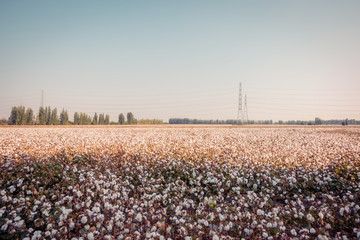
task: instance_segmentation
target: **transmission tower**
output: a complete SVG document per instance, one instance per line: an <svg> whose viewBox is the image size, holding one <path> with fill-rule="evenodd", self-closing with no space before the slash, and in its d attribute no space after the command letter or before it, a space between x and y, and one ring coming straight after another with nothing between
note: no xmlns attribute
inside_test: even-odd
<svg viewBox="0 0 360 240"><path fill-rule="evenodd" d="M244 109L245 121L247 125L248 122L248 115L247 102L247 98L245 93Z"/></svg>
<svg viewBox="0 0 360 240"><path fill-rule="evenodd" d="M41 107L44 107L44 90L42 90L41 93Z"/></svg>
<svg viewBox="0 0 360 240"><path fill-rule="evenodd" d="M237 119L238 123L242 124L243 122L243 116L242 101L242 90L241 83L240 81L239 90L239 95L238 106L238 110Z"/></svg>

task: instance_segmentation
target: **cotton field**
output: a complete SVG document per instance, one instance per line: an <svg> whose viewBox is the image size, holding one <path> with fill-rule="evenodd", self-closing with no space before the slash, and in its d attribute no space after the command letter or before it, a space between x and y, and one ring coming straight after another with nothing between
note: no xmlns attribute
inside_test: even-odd
<svg viewBox="0 0 360 240"><path fill-rule="evenodd" d="M0 239L7 239L150 239L318 239L360 239L360 128L352 127L198 127L194 126L182 127L163 126L159 127L37 127L0 127Z"/></svg>

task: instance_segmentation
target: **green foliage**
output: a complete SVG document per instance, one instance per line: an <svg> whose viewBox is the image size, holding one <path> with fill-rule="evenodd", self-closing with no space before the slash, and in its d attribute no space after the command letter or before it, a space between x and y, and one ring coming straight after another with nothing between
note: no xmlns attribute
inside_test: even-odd
<svg viewBox="0 0 360 240"><path fill-rule="evenodd" d="M63 125L67 125L68 123L68 114L66 110L62 109L62 112L60 114L60 124Z"/></svg>
<svg viewBox="0 0 360 240"><path fill-rule="evenodd" d="M57 114L57 108L54 108L51 113L50 122L51 125L55 125L59 124L59 120Z"/></svg>
<svg viewBox="0 0 360 240"><path fill-rule="evenodd" d="M26 115L25 113L26 119L26 124L29 125L33 125L34 121L33 123L34 117L33 110L30 108L29 107L26 111Z"/></svg>
<svg viewBox="0 0 360 240"><path fill-rule="evenodd" d="M84 113L80 113L76 112L74 114L74 125L90 125L91 123L91 118L88 114Z"/></svg>
<svg viewBox="0 0 360 240"><path fill-rule="evenodd" d="M104 122L105 125L109 125L110 123L110 118L108 114L106 114Z"/></svg>
<svg viewBox="0 0 360 240"><path fill-rule="evenodd" d="M316 117L315 120L315 125L322 125L322 120L318 117Z"/></svg>
<svg viewBox="0 0 360 240"><path fill-rule="evenodd" d="M94 125L97 125L98 123L98 116L96 112L95 113L93 117L92 123L90 124Z"/></svg>
<svg viewBox="0 0 360 240"><path fill-rule="evenodd" d="M121 125L125 124L125 118L123 113L120 113L118 119L119 124Z"/></svg>
<svg viewBox="0 0 360 240"><path fill-rule="evenodd" d="M35 124L44 125L59 125L57 124L65 125L69 124L80 125L88 125L92 124L94 125L98 124L105 125L110 125L110 118L109 114L101 114L98 116L96 112L92 119L89 114L76 112L74 114L74 119L73 123L69 121L68 111L63 108L59 116L57 113L57 108L51 109L51 107L49 106L45 108L40 106L35 122L34 112L31 108L25 109L24 105L17 107L12 107L9 119L6 122L11 125L31 125Z"/></svg>
<svg viewBox="0 0 360 240"><path fill-rule="evenodd" d="M12 107L11 113L9 119L9 124L14 125L16 125L17 111L17 107Z"/></svg>
<svg viewBox="0 0 360 240"><path fill-rule="evenodd" d="M14 125L18 125L33 124L33 110L30 108L29 107L26 111L24 106L19 106L17 107L12 107L12 108L9 119L9 124Z"/></svg>
<svg viewBox="0 0 360 240"><path fill-rule="evenodd" d="M50 125L51 123L51 107L49 106L45 108L45 119L46 125Z"/></svg>
<svg viewBox="0 0 360 240"><path fill-rule="evenodd" d="M156 124L163 124L163 121L158 119L140 119L136 122L139 124L153 125Z"/></svg>
<svg viewBox="0 0 360 240"><path fill-rule="evenodd" d="M39 124L41 125L45 125L46 123L46 112L44 108L42 107L40 107L39 110L38 116L39 120Z"/></svg>
<svg viewBox="0 0 360 240"><path fill-rule="evenodd" d="M78 112L75 112L74 115L74 125L79 125L80 123L80 117Z"/></svg>
<svg viewBox="0 0 360 240"><path fill-rule="evenodd" d="M99 114L99 120L98 124L100 125L104 125L105 123L105 118L103 113L101 114Z"/></svg>
<svg viewBox="0 0 360 240"><path fill-rule="evenodd" d="M129 125L135 124L135 121L134 116L132 112L128 112L127 115L127 121Z"/></svg>

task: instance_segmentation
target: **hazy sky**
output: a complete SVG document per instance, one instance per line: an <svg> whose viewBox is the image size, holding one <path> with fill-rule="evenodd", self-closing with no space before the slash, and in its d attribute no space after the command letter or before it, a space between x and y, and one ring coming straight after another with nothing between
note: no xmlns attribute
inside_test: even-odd
<svg viewBox="0 0 360 240"><path fill-rule="evenodd" d="M110 114L112 121L116 121L118 114L132 111L137 118L159 118L167 121L170 117L184 117L204 119L235 119L237 115L239 85L241 81L243 96L247 94L248 119L296 120L311 120L317 116L323 119L360 118L360 1L312 1L118 1L5 1L0 1L0 118L9 116L12 106L22 105L33 108L37 113L41 100L41 90L45 91L45 105L69 110L72 119L74 111L85 112L92 115L96 112Z"/></svg>

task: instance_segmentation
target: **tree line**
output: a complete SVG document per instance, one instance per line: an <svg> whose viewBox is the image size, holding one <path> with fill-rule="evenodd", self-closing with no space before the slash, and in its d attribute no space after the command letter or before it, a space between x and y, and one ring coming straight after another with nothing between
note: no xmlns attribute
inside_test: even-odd
<svg viewBox="0 0 360 240"><path fill-rule="evenodd" d="M240 124L249 125L270 125L274 124L279 125L360 125L360 121L356 121L355 119L335 120L323 120L317 117L316 117L314 121L293 120L285 121L280 120L274 123L272 120L250 120L246 121L234 120L203 120L199 119L179 118L169 118L169 124L210 124L208 125L215 124L219 124L242 125Z"/></svg>
<svg viewBox="0 0 360 240"><path fill-rule="evenodd" d="M116 122L111 122L109 114L102 113L100 114L95 113L92 117L89 114L80 112L75 112L73 116L73 121L70 120L68 112L64 109L58 114L57 108L45 107L40 107L37 114L30 108L26 108L22 105L17 107L12 107L10 115L7 121L5 120L1 120L0 124L21 125L111 125L122 125L145 124L164 124L163 120L155 119L136 119L132 112L128 112L126 116L122 113L119 114ZM269 120L257 120L259 121L251 120L247 121L233 120L207 120L183 118L169 118L169 124L224 124L233 125L246 124L253 125L251 124L269 125L273 124L280 125L360 125L360 121L354 119L336 120L323 120L318 117L316 117L314 121L293 120L285 121L280 120L276 122Z"/></svg>
<svg viewBox="0 0 360 240"><path fill-rule="evenodd" d="M107 125L114 124L123 125L127 124L128 125L137 124L138 120L134 116L132 112L127 112L126 119L123 113L119 114L117 122L111 122L109 114L105 114L103 113L99 114L95 113L92 117L86 113L79 112L75 112L73 117L73 121L70 121L68 112L63 108L58 116L57 108L45 107L40 107L38 112L36 115L31 108L27 108L27 109L23 106L18 106L16 107L12 107L9 119L8 119L7 123L11 125ZM140 124L147 124L147 119L139 120ZM163 121L154 119L153 122L155 121L157 125L159 123L156 121Z"/></svg>
<svg viewBox="0 0 360 240"><path fill-rule="evenodd" d="M360 125L360 121L358 121L354 119L349 119L347 118L343 120L325 120L321 119L318 117L316 117L314 121L308 121L294 120L284 121L280 120L277 122L275 122L275 124L282 125Z"/></svg>
<svg viewBox="0 0 360 240"><path fill-rule="evenodd" d="M236 120L204 120L198 119L180 118L170 118L169 120L169 124L240 124L240 121Z"/></svg>

